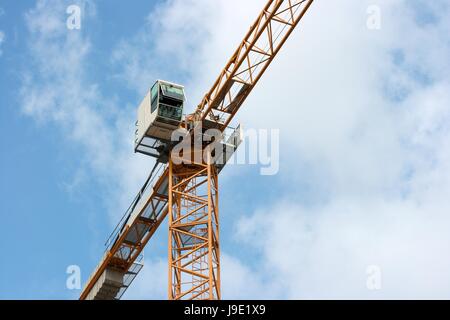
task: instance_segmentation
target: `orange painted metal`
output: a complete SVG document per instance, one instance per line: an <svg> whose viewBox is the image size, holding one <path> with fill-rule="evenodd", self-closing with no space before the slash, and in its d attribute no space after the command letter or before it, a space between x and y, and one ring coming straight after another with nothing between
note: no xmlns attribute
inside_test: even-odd
<svg viewBox="0 0 450 320"><path fill-rule="evenodd" d="M171 160L169 167L169 247L168 255L169 275L169 300L186 299L220 299L220 267L218 197L218 177L215 164L199 163L191 163L188 167L184 165L174 165Z"/></svg>

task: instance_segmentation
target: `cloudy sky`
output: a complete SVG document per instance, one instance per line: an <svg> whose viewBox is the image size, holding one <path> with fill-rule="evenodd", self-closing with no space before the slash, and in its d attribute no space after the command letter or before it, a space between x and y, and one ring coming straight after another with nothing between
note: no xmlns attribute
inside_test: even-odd
<svg viewBox="0 0 450 320"><path fill-rule="evenodd" d="M445 0L316 0L236 117L246 129L280 129L279 173L262 177L259 165L227 166L220 176L220 198L223 298L271 298L294 299L329 298L450 298L450 21L450 4ZM133 153L133 136L137 105L157 78L185 84L189 109L197 105L264 5L266 0L237 0L103 1L1 1L0 6L0 137L1 149L0 298L76 299L81 291L66 288L67 266L79 265L83 284L101 257L105 240L147 176L154 160ZM145 267L124 298L155 299L167 297L167 224L163 224L145 250ZM67 8L74 4L81 8L81 29L67 29Z"/></svg>

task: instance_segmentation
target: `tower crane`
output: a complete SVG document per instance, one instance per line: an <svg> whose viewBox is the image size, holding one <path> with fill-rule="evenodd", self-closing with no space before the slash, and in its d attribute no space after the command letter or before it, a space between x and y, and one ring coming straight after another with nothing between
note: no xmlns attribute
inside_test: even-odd
<svg viewBox="0 0 450 320"><path fill-rule="evenodd" d="M141 153L156 158L155 165L144 184L107 241L105 253L83 288L80 299L120 299L143 266L142 255L143 249L166 217L168 217L168 299L221 299L220 277L219 204L219 192L218 175L243 139L240 125L235 128L230 127L232 119L283 45L312 4L314 0L269 0L210 89L205 95L193 113L183 116L185 97L183 86L160 79L152 86L139 106L135 137L135 152Z"/></svg>

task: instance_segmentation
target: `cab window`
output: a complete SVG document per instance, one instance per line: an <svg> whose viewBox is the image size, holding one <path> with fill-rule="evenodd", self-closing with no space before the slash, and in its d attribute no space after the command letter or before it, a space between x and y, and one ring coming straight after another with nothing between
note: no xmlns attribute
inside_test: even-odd
<svg viewBox="0 0 450 320"><path fill-rule="evenodd" d="M157 106L158 88L158 82L156 82L151 89L151 112L153 113L155 110Z"/></svg>

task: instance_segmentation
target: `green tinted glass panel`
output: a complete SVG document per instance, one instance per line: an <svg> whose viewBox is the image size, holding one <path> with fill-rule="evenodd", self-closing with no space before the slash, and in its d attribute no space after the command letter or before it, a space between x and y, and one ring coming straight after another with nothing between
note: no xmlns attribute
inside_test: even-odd
<svg viewBox="0 0 450 320"><path fill-rule="evenodd" d="M158 83L155 83L151 89L151 112L153 113L155 111L157 104L157 98L156 100L158 93Z"/></svg>
<svg viewBox="0 0 450 320"><path fill-rule="evenodd" d="M182 117L182 109L181 107L177 107L171 106L164 104L160 104L159 106L158 115L162 117L171 119L175 120L180 121Z"/></svg>
<svg viewBox="0 0 450 320"><path fill-rule="evenodd" d="M168 96L173 97L180 100L184 100L184 96L183 89L179 87L171 86L163 84L161 84L161 88L164 95Z"/></svg>
<svg viewBox="0 0 450 320"><path fill-rule="evenodd" d="M152 88L151 91L151 100L153 101L157 96L158 91L158 87L157 83L155 83Z"/></svg>

